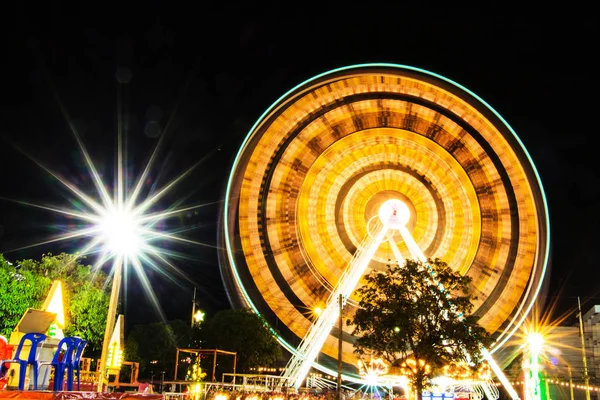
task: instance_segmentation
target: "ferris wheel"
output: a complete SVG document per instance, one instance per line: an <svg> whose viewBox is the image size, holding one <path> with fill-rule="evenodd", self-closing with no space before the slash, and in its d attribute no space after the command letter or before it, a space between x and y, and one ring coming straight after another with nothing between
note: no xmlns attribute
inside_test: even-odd
<svg viewBox="0 0 600 400"><path fill-rule="evenodd" d="M232 306L249 308L265 317L282 345L293 354L287 373L295 379L303 379L311 366L334 375L340 334L343 342L344 377L351 378L357 375L351 327L334 328L339 312L336 302L340 294L345 299L344 318L350 318L356 309L358 299L353 294L367 272L412 259L440 258L461 274L471 276L475 310L480 325L496 335L496 343L491 354L501 347L526 318L539 292L549 261L549 230L547 204L536 168L519 138L505 120L477 95L445 77L413 67L388 64L367 64L336 69L307 80L284 94L254 124L237 154L227 184L219 234L221 272Z"/></svg>

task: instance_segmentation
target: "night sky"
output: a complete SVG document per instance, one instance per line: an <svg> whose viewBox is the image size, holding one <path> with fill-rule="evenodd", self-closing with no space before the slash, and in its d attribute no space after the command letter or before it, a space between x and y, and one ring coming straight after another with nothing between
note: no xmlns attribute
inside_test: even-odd
<svg viewBox="0 0 600 400"><path fill-rule="evenodd" d="M454 3L421 7L365 1L360 9L346 3L282 4L216 2L182 3L151 1L114 6L98 1L94 7L58 2L5 14L8 29L3 41L0 140L0 196L44 205L67 206L74 197L31 160L25 153L68 178L91 194L94 189L58 101L59 98L101 173L111 182L116 144L118 71L123 68L131 70L131 80L122 90L122 107L127 118L127 164L133 178L140 173L162 134L165 142L147 185L160 187L197 162L205 159L159 206L207 204L170 221L167 227L208 246L180 245L168 247L189 258L173 260L190 279L170 282L148 273L168 319L189 319L193 287L197 286L199 303L210 313L228 307L218 269L216 250L217 215L225 181L234 155L251 126L267 107L293 86L317 74L354 63L381 62L410 65L443 75L475 92L499 112L517 132L538 169L547 196L551 222L552 260L548 302L557 301L556 315L575 307L580 295L585 309L600 302L597 267L600 175L597 168L598 104L599 82L596 58L599 30L592 10L556 8L525 9L504 3L477 8L457 8ZM15 250L44 240L73 223L55 214L0 199L0 250L8 259L39 258L42 253L74 252L82 242L69 242ZM158 321L135 277L131 276L125 292L127 325Z"/></svg>

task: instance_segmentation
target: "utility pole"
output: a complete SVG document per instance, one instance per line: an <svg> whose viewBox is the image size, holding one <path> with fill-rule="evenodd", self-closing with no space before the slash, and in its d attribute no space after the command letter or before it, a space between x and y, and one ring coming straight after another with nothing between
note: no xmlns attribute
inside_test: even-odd
<svg viewBox="0 0 600 400"><path fill-rule="evenodd" d="M583 366L583 374L584 382L585 386L586 400L591 400L590 394L589 383L589 377L588 373L586 356L585 347L585 342L582 316L580 300L578 296L578 306L579 314L578 312L581 343L582 356Z"/></svg>
<svg viewBox="0 0 600 400"><path fill-rule="evenodd" d="M342 313L343 309L343 296L340 292L338 300L339 304L339 324L338 347L338 360L337 379L337 383L336 400L341 400L341 385L342 363L342 341L343 317Z"/></svg>
<svg viewBox="0 0 600 400"><path fill-rule="evenodd" d="M193 298L192 305L191 322L191 326L193 329L194 325L194 320L196 304L196 287L194 287Z"/></svg>

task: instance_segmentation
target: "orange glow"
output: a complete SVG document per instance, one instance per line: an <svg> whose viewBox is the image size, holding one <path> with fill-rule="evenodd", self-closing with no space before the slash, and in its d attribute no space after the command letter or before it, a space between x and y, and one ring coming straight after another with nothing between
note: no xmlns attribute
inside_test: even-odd
<svg viewBox="0 0 600 400"><path fill-rule="evenodd" d="M480 316L479 323L491 333L497 332L524 303L523 299L531 295L528 285L543 273L545 242L545 219L540 192L522 149L515 145L509 129L473 98L449 84L425 75L394 68L358 68L312 82L287 94L254 127L240 154L240 165L234 174L235 232L240 237L234 253L267 308L299 338L303 338L313 323L317 307L325 303L369 231L369 221L377 216L380 206L393 197L403 202L410 212L406 228L427 257L440 258L462 274L471 277L476 300L473 311ZM393 246L386 240L378 249L368 267L379 271L394 260ZM343 362L356 366L357 360L351 342L343 341ZM337 358L338 339L330 334L321 352ZM392 239L402 254L407 254L406 244L398 237ZM356 307L357 298L352 296L348 301L350 311ZM351 335L352 327L345 326L344 332Z"/></svg>

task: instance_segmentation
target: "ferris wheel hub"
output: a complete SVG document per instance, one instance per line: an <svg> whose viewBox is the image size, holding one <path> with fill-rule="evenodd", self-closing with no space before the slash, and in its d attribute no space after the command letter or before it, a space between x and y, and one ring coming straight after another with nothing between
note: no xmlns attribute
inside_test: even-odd
<svg viewBox="0 0 600 400"><path fill-rule="evenodd" d="M382 204L379 208L378 214L382 223L390 229L399 229L407 224L410 218L410 212L408 206L400 200L396 199L389 199Z"/></svg>

